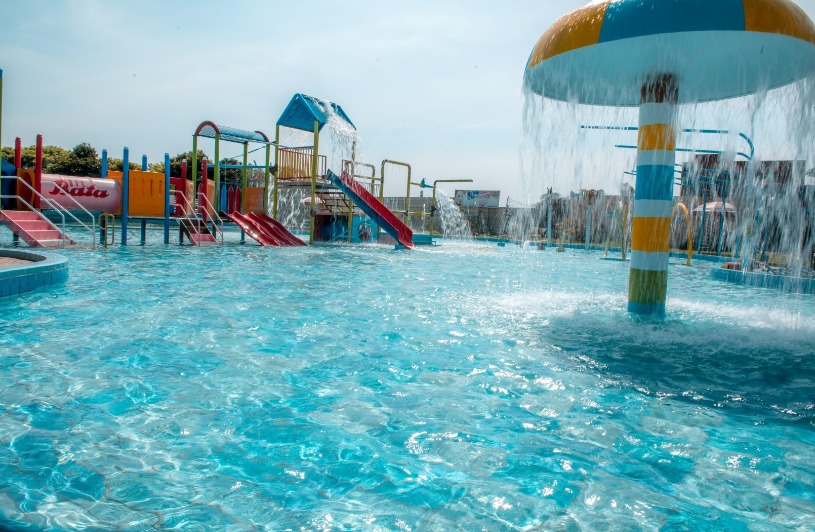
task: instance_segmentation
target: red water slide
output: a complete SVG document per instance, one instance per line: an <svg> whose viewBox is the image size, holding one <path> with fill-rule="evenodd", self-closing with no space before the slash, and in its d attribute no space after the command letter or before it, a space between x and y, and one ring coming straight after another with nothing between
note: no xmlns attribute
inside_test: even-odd
<svg viewBox="0 0 815 532"><path fill-rule="evenodd" d="M228 215L231 220L244 230L244 232L263 246L281 246L281 242L277 240L274 236L269 234L260 227L251 219L248 216L236 211Z"/></svg>
<svg viewBox="0 0 815 532"><path fill-rule="evenodd" d="M306 246L306 243L291 233L283 224L264 213L260 214L252 213L246 215L260 227L267 230L267 232L275 237L282 245L297 246Z"/></svg>
<svg viewBox="0 0 815 532"><path fill-rule="evenodd" d="M328 170L326 176L364 212L373 219L376 224L401 245L408 249L413 249L412 230L392 212L357 181L346 172L339 176Z"/></svg>

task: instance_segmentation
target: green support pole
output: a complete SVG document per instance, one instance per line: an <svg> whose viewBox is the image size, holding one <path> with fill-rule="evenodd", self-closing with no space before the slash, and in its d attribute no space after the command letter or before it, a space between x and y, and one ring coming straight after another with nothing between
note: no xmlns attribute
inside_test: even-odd
<svg viewBox="0 0 815 532"><path fill-rule="evenodd" d="M214 159L215 157L214 166L214 184L215 188L214 193L214 202L213 207L216 213L217 213L220 208L220 158L219 154L220 142L220 134L218 131L215 136Z"/></svg>
<svg viewBox="0 0 815 532"><path fill-rule="evenodd" d="M270 146L267 142L265 149L265 159L264 182L263 210L264 214L268 214L269 187L270 181L270 173L269 169L270 161Z"/></svg>
<svg viewBox="0 0 815 532"><path fill-rule="evenodd" d="M192 206L196 205L195 204L196 194L196 186L198 162L197 153L197 135L193 135L193 140L191 177L192 181L192 197L188 198ZM186 183L182 183L182 187L186 187ZM186 195L186 190L182 189L185 195Z"/></svg>
<svg viewBox="0 0 815 532"><path fill-rule="evenodd" d="M243 164L242 169L242 180L241 195L240 212L245 214L246 193L247 185L247 176L248 154L248 142L244 142ZM241 244L245 243L245 231L241 228Z"/></svg>
<svg viewBox="0 0 815 532"><path fill-rule="evenodd" d="M353 236L353 223L354 205L352 201L348 197L348 201L349 211L347 216L348 236L348 242L351 243ZM354 140L352 144L351 167L351 178L354 179L355 169L356 147L356 140Z"/></svg>
<svg viewBox="0 0 815 532"><path fill-rule="evenodd" d="M241 213L245 214L246 210L246 194L248 183L248 142L244 142L243 160L242 175L242 180L241 209Z"/></svg>
<svg viewBox="0 0 815 532"><path fill-rule="evenodd" d="M319 157L318 153L319 145L319 123L316 119L314 122L314 144L312 162L311 204L310 205L310 237L309 244L313 244L315 237L316 209L316 181L319 168Z"/></svg>
<svg viewBox="0 0 815 532"><path fill-rule="evenodd" d="M278 176L280 172L279 161L279 153L280 131L280 126L276 126L275 141L275 165L277 169L274 174L273 179L274 184L273 197L273 212L272 217L276 219L278 218Z"/></svg>

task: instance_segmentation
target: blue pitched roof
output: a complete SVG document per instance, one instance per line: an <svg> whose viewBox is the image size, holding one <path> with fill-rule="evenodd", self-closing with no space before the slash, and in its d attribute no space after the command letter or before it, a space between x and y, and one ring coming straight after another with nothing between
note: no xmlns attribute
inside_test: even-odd
<svg viewBox="0 0 815 532"><path fill-rule="evenodd" d="M356 128L344 111L341 106L335 103L299 93L295 94L277 122L278 126L307 131L313 131L315 119L318 123L321 131L331 115L335 115L356 131Z"/></svg>
<svg viewBox="0 0 815 532"><path fill-rule="evenodd" d="M239 143L250 142L255 142L269 144L270 140L262 131L249 131L218 125L210 121L205 121L199 125L196 130L195 135L208 138L215 138L216 134L220 134L221 140Z"/></svg>

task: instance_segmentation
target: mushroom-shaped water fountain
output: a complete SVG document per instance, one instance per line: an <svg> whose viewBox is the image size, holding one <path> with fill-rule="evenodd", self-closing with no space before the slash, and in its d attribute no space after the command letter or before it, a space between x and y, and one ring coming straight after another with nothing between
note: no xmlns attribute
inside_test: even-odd
<svg viewBox="0 0 815 532"><path fill-rule="evenodd" d="M815 73L815 27L807 15L790 0L597 0L558 19L540 38L527 63L523 84L529 89L546 98L594 105L639 106L637 171L633 218L628 310L634 314L662 316L665 312L670 229L674 182L676 105L710 101L742 96L792 83Z"/></svg>

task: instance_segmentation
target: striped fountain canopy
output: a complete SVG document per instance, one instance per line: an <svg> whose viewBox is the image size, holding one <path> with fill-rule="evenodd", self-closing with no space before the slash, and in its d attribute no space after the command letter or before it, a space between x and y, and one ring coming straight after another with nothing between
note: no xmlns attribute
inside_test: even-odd
<svg viewBox="0 0 815 532"><path fill-rule="evenodd" d="M526 66L524 81L526 87L547 98L588 104L622 106L639 106L643 82L656 75L671 75L677 80L679 103L705 102L742 96L792 83L815 73L815 26L802 9L789 0L598 0L590 3L560 18L540 39L533 50Z"/></svg>

